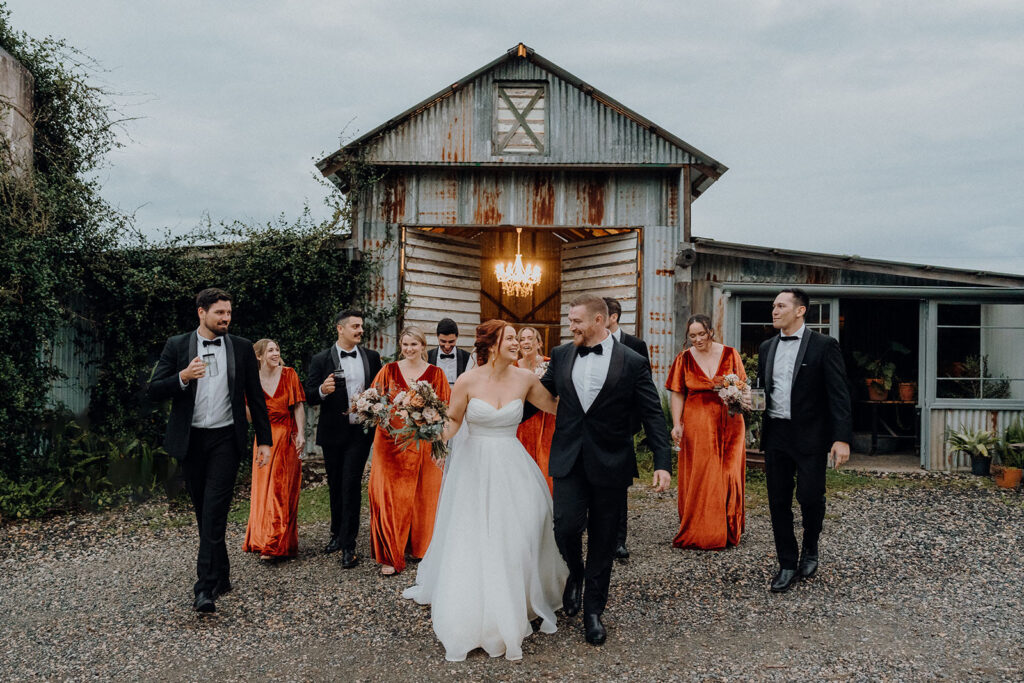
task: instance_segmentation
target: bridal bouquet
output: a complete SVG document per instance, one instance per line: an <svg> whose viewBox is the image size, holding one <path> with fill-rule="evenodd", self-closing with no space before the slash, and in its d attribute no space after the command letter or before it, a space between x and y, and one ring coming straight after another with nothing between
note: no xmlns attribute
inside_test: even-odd
<svg viewBox="0 0 1024 683"><path fill-rule="evenodd" d="M743 398L745 393L749 388L746 382L742 380L735 374L729 374L715 378L714 386L720 398L727 407L729 416L733 416L747 410L743 403Z"/></svg>
<svg viewBox="0 0 1024 683"><path fill-rule="evenodd" d="M371 387L352 398L350 404L350 411L355 415L357 423L361 424L365 433L382 424L387 425L390 418L390 402L387 396L380 394L376 388Z"/></svg>
<svg viewBox="0 0 1024 683"><path fill-rule="evenodd" d="M438 397L428 381L412 382L409 389L396 395L393 402L395 414L402 422L404 426L399 429L392 429L392 435L400 442L407 442L411 440L432 442L432 459L439 464L447 455L447 445L441 438L447 416L447 404Z"/></svg>
<svg viewBox="0 0 1024 683"><path fill-rule="evenodd" d="M550 362L548 361L540 361L534 371L535 375L539 378L542 378L545 374L549 366Z"/></svg>

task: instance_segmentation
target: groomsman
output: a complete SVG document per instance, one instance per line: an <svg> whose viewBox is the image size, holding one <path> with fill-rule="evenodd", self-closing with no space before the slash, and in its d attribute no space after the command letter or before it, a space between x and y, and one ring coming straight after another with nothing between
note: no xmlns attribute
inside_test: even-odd
<svg viewBox="0 0 1024 683"><path fill-rule="evenodd" d="M258 464L265 467L271 456L272 434L252 341L228 334L232 313L232 298L225 290L210 288L200 291L196 298L198 329L168 339L148 385L148 396L155 401L172 400L164 444L167 452L181 463L184 480L195 510L200 540L196 564L197 580L194 586L194 609L201 613L215 612L215 599L231 590L229 563L225 539L227 517L240 461L249 450L246 411L247 401L256 435Z"/></svg>
<svg viewBox="0 0 1024 683"><path fill-rule="evenodd" d="M765 377L767 405L762 434L769 508L779 566L770 586L772 592L786 592L798 579L810 579L816 574L819 561L819 540L825 513L825 477L828 460L833 458L837 467L848 461L852 436L851 407L844 362L838 342L833 338L807 329L804 320L809 303L809 296L802 289L784 289L775 298L772 311L773 325L780 333L760 345L758 377ZM792 504L795 477L796 497L802 511L803 537L799 554L793 527Z"/></svg>
<svg viewBox="0 0 1024 683"><path fill-rule="evenodd" d="M337 342L313 356L304 388L308 404L321 406L315 443L322 449L327 477L331 512L330 539L323 552L330 554L342 550L342 567L349 570L360 562L355 550L360 518L362 495L362 477L373 441L374 430L366 434L350 412L350 400L370 385L382 366L378 352L360 346L363 333L363 316L361 311L350 309L339 312L334 321L337 335Z"/></svg>
<svg viewBox="0 0 1024 683"><path fill-rule="evenodd" d="M432 349L428 352L428 362L440 368L445 374L450 385L454 385L455 381L467 368L470 356L467 351L457 348L458 328L454 320L445 317L437 323L436 331L439 347Z"/></svg>
<svg viewBox="0 0 1024 683"><path fill-rule="evenodd" d="M620 328L619 321L622 311L620 303L613 297L604 297L609 313L607 328L615 340L641 355L650 364L649 352L646 343L637 337L629 334ZM617 560L625 560L629 558L630 554L626 545L628 508L628 498L624 498L621 518L618 529L617 542L614 555ZM634 434L640 431L640 422L638 417L634 417L633 423L634 429ZM638 470L634 474L635 478L639 476Z"/></svg>

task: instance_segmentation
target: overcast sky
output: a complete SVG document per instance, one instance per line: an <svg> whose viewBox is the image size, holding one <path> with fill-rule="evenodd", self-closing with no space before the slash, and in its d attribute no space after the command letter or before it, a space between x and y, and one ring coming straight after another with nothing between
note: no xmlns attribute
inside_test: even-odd
<svg viewBox="0 0 1024 683"><path fill-rule="evenodd" d="M106 198L136 216L146 232L186 231L203 218L262 220L297 215L305 201L319 208L325 191L315 182L313 161L338 148L341 134L350 140L497 57L520 41L731 168L693 207L693 233L726 241L1009 272L1024 272L1024 2L1007 1L831 2L621 2L396 2L219 0L158 2L102 0L6 0L14 27L35 36L61 36L103 64L105 85L121 93L124 113L142 118L127 125L126 147L113 154L103 176Z"/></svg>

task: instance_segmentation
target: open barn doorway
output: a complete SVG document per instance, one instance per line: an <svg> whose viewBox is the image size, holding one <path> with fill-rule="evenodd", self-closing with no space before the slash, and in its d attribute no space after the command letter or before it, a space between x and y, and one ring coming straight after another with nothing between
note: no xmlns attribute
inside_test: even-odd
<svg viewBox="0 0 1024 683"><path fill-rule="evenodd" d="M568 304L576 294L589 291L617 298L622 306L621 326L628 332L636 335L642 299L642 229L632 227L606 228L523 227L519 242L523 262L541 267L541 281L524 297L505 292L494 273L496 265L514 260L517 247L516 226L405 226L402 230L401 286L409 298L404 324L417 324L428 334L428 344L436 343L433 334L438 319L449 316L460 325L463 346L479 321L502 317L518 327L533 326L539 331L547 351L568 339Z"/></svg>

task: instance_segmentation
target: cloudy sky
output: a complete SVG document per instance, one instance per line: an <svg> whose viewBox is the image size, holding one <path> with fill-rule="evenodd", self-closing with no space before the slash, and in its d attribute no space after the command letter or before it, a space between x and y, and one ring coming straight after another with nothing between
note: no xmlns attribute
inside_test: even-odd
<svg viewBox="0 0 1024 683"><path fill-rule="evenodd" d="M61 36L103 64L105 85L121 93L124 113L140 118L126 126L125 148L113 154L103 176L106 198L137 215L138 224L152 234L193 228L202 218L258 220L297 215L304 202L320 207L325 192L314 178L313 160L483 65L520 41L731 168L693 207L693 233L721 240L1024 274L1024 4L1016 0L762 1L535 2L493 3L445 0L388 2L247 0L150 2L106 0L6 0L14 26L31 34Z"/></svg>

